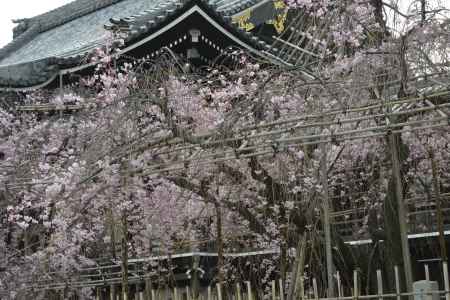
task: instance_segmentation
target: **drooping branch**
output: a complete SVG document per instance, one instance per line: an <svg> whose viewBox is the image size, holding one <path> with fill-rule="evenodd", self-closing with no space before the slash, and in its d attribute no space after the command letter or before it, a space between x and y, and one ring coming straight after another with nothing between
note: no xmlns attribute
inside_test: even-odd
<svg viewBox="0 0 450 300"><path fill-rule="evenodd" d="M253 213L244 206L239 203L234 202L229 200L221 200L221 204L228 208L228 209L232 211L236 211L239 215L249 222L249 226L251 230L257 233L264 234L268 233L264 227ZM190 181L185 177L179 176L168 176L167 179L178 186L194 193L201 197L203 201L207 203L216 204L219 200L212 194L199 185L195 184Z"/></svg>
<svg viewBox="0 0 450 300"><path fill-rule="evenodd" d="M256 157L251 157L249 162L249 166L251 171L252 178L258 181L263 183L265 186L265 193L268 200L268 205L272 205L281 203L287 199L289 193L286 188L275 180L270 175L259 162Z"/></svg>

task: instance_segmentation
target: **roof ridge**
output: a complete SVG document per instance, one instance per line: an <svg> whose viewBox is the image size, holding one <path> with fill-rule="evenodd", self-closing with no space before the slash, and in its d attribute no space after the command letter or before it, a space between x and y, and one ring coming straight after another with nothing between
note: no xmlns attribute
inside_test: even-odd
<svg viewBox="0 0 450 300"><path fill-rule="evenodd" d="M80 17L114 4L124 0L75 0L62 6L42 14L29 19L30 22L39 24L40 29L39 33L44 32Z"/></svg>

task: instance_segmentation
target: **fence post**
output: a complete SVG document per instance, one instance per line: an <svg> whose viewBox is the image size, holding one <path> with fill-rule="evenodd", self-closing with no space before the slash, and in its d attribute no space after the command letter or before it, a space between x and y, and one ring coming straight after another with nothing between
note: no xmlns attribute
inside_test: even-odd
<svg viewBox="0 0 450 300"><path fill-rule="evenodd" d="M191 277L190 284L191 291L191 295L192 299L197 300L199 299L199 290L200 284L199 280L200 276L200 258L197 254L192 257Z"/></svg>
<svg viewBox="0 0 450 300"><path fill-rule="evenodd" d="M151 295L151 288L152 290L151 284L151 280L148 278L146 278L145 281L145 293L144 291L145 296L145 300L152 300Z"/></svg>
<svg viewBox="0 0 450 300"><path fill-rule="evenodd" d="M447 261L443 261L442 265L443 265L444 284L445 290L445 298L446 300L450 300L450 286L449 279L448 266Z"/></svg>
<svg viewBox="0 0 450 300"><path fill-rule="evenodd" d="M341 297L342 297L341 281L340 277L340 273L338 270L336 273L337 282L338 294L339 299Z"/></svg>
<svg viewBox="0 0 450 300"><path fill-rule="evenodd" d="M304 300L305 298L305 293L304 282L304 278L302 275L300 278L300 296L301 300Z"/></svg>
<svg viewBox="0 0 450 300"><path fill-rule="evenodd" d="M115 288L114 284L111 284L110 287L110 300L116 300L115 292Z"/></svg>
<svg viewBox="0 0 450 300"><path fill-rule="evenodd" d="M187 300L191 300L191 295L189 286L186 286L185 288L186 290Z"/></svg>
<svg viewBox="0 0 450 300"><path fill-rule="evenodd" d="M174 296L174 300L178 300L178 294L177 287L174 287L173 290Z"/></svg>
<svg viewBox="0 0 450 300"><path fill-rule="evenodd" d="M219 281L216 285L217 290L218 300L222 300L222 293L221 284Z"/></svg>
<svg viewBox="0 0 450 300"><path fill-rule="evenodd" d="M252 300L253 296L252 298L251 284L250 281L246 281L247 290L248 300Z"/></svg>
<svg viewBox="0 0 450 300"><path fill-rule="evenodd" d="M395 279L396 293L397 300L401 300L400 284L399 273L398 266L394 266Z"/></svg>
<svg viewBox="0 0 450 300"><path fill-rule="evenodd" d="M171 292L169 288L165 289L166 290L159 288L156 291L155 289L155 294L156 298L154 299L169 299L170 297Z"/></svg>
<svg viewBox="0 0 450 300"><path fill-rule="evenodd" d="M382 277L381 270L376 270L377 280L377 287L379 298L379 300L383 300L383 288Z"/></svg>
<svg viewBox="0 0 450 300"><path fill-rule="evenodd" d="M314 296L315 300L318 300L319 298L318 291L317 282L315 278L313 278L313 286Z"/></svg>
<svg viewBox="0 0 450 300"><path fill-rule="evenodd" d="M355 300L358 299L359 292L358 289L358 275L357 270L354 270L353 273L353 297Z"/></svg>
<svg viewBox="0 0 450 300"><path fill-rule="evenodd" d="M277 296L276 298L276 284L275 280L272 280L271 283L272 296L272 300L276 300Z"/></svg>
<svg viewBox="0 0 450 300"><path fill-rule="evenodd" d="M207 298L208 300L212 300L212 295L211 286L208 286L207 291Z"/></svg>
<svg viewBox="0 0 450 300"><path fill-rule="evenodd" d="M280 300L284 300L284 289L283 280L281 279L279 279L279 286L280 296Z"/></svg>
<svg viewBox="0 0 450 300"><path fill-rule="evenodd" d="M236 286L237 300L242 300L241 292L241 288L240 283L237 283Z"/></svg>
<svg viewBox="0 0 450 300"><path fill-rule="evenodd" d="M425 273L425 278L428 282L430 280L429 269L429 268L428 264L426 264L424 265Z"/></svg>

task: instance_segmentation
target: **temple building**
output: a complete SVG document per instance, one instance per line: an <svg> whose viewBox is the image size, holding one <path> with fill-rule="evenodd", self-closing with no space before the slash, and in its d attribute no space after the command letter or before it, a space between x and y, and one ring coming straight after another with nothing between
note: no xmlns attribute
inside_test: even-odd
<svg viewBox="0 0 450 300"><path fill-rule="evenodd" d="M287 15L287 8L282 0L155 0L76 0L64 6L32 18L15 20L14 39L0 51L0 91L27 91L46 87L50 88L59 86L74 74L86 72L95 65L87 59L94 50L107 44L113 33L124 41L117 55L137 58L148 57L156 57L167 48L178 55L191 61L196 64L207 63L233 48L238 48L273 62L288 64L278 55L279 51L272 44L277 35L283 32Z"/></svg>

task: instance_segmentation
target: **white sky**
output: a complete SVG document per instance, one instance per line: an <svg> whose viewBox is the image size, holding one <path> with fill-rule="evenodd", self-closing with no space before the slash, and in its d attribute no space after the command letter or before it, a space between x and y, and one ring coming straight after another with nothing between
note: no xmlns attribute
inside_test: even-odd
<svg viewBox="0 0 450 300"><path fill-rule="evenodd" d="M13 19L18 19L31 17L48 11L63 5L72 1L73 0L0 0L2 2L0 5L0 47L2 47L6 44L12 40L12 30L15 25L10 21Z"/></svg>

